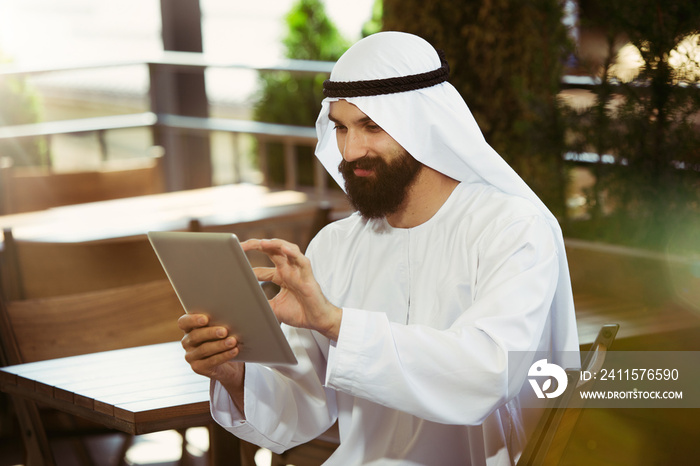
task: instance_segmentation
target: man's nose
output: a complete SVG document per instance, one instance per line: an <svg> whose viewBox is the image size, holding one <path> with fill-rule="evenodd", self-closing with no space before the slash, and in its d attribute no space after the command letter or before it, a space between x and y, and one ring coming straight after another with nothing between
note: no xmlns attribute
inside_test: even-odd
<svg viewBox="0 0 700 466"><path fill-rule="evenodd" d="M365 139L361 134L357 134L357 132L349 131L345 138L344 144L343 157L348 163L359 159L367 155L367 147Z"/></svg>

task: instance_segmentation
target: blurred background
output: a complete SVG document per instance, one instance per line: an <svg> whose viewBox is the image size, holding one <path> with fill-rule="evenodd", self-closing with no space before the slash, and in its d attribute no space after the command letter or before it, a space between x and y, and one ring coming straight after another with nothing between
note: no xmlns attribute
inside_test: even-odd
<svg viewBox="0 0 700 466"><path fill-rule="evenodd" d="M521 1L495 0L260 0L253 2L213 0L0 0L0 156L4 167L40 169L54 173L97 170L109 165L163 156L164 192L246 183L334 198L340 190L314 166L312 128L320 105L322 84L335 60L357 39L379 30L399 30L418 34L445 52L451 67L451 82L465 98L488 141L525 180L559 219L566 237L574 290L644 301L644 309L664 322L666 303L679 304L691 317L671 333L641 333L623 341L622 349L697 349L700 299L700 3L694 0L543 0ZM673 413L649 410L619 415L610 410L587 415L565 464L696 464L698 450L691 440L698 435L689 409ZM1 189L3 212L11 215L12 194ZM582 454L592 462L578 462Z"/></svg>
<svg viewBox="0 0 700 466"><path fill-rule="evenodd" d="M45 121L54 121L143 112L150 109L148 60L157 59L164 48L160 2L156 0L116 2L104 1L0 1L0 61L16 65L21 71L38 66L42 69L69 69L65 71L30 73L3 77L1 95L0 126ZM283 42L291 24L285 19L295 2L291 0L264 0L253 4L214 0L201 2L201 25L196 31L200 37L183 46L168 44L170 49L202 48L209 62L246 65L250 67L274 63L289 56ZM225 67L212 67L204 70L208 116L251 119L255 103L260 100L260 77L256 70ZM55 170L71 170L95 167L101 163L99 142L94 134L58 134L51 137L50 145L44 138L25 142L30 146L19 149L25 153L11 153L17 164L50 163ZM106 133L104 143L111 159L143 156L153 143L150 127ZM326 9L333 23L351 40L359 39L362 25L370 16L371 0L360 0L350 5L343 2L332 2ZM234 181L230 140L217 132L212 134L212 182L217 185ZM102 63L118 65L75 70L70 68ZM175 11L182 11L177 2L163 2Z"/></svg>
<svg viewBox="0 0 700 466"><path fill-rule="evenodd" d="M0 58L11 67L0 77L0 125L7 126L149 112L183 114L312 126L320 99L317 91L325 75L263 72L261 68L285 59L332 61L361 36L384 28L418 33L446 52L452 67L452 83L461 91L489 141L532 187L560 219L567 235L660 250L699 249L688 237L697 226L698 192L698 7L691 1L657 2L648 0L631 8L626 2L571 1L423 3L364 0L355 2L263 0L254 4L211 0L194 2L201 21L182 11L189 1L23 1L1 0L0 5ZM98 167L104 160L144 156L159 139L151 125L81 133L78 125L69 132L14 139L9 127L0 136L2 154L16 165L50 165L55 171ZM206 172L189 183L171 174L169 190L242 181L262 182L254 137L211 130L195 168ZM165 96L156 86L152 68L164 50L203 51L202 81L184 83L190 98ZM310 184L310 149L299 153L299 183ZM279 162L273 148L268 181L280 182Z"/></svg>

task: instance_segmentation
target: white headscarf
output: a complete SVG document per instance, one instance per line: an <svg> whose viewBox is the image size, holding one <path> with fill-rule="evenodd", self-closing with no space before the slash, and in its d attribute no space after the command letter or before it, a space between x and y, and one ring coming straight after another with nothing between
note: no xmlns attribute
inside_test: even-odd
<svg viewBox="0 0 700 466"><path fill-rule="evenodd" d="M344 180L338 169L342 156L337 146L334 124L328 119L330 103L341 99L355 105L385 131L418 161L456 180L467 183L487 183L506 193L526 198L539 208L548 220L559 244L560 276L552 315L554 351L578 351L578 344L571 287L561 230L556 219L532 190L486 141L464 100L455 88L446 81L436 85L411 91L370 96L324 98L316 126L318 141L315 154L340 186L344 188ZM381 32L362 39L351 47L335 64L329 81L338 82L365 81L414 75L433 71L441 67L441 60L433 46L418 36L400 32Z"/></svg>

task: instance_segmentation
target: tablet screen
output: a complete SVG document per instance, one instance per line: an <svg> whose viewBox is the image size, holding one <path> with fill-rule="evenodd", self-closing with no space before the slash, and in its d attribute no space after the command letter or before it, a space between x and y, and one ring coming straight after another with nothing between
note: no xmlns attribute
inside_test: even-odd
<svg viewBox="0 0 700 466"><path fill-rule="evenodd" d="M166 273L186 312L191 313L204 313L210 316L213 324L227 327L232 335L236 337L239 343L240 352L235 360L249 362L296 364L296 359L236 236L230 233L186 232L149 232L148 237Z"/></svg>

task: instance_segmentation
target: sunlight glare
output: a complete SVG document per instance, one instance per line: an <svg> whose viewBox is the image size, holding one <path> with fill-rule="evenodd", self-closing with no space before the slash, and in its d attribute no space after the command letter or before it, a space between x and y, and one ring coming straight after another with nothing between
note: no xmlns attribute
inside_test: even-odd
<svg viewBox="0 0 700 466"><path fill-rule="evenodd" d="M126 464L135 465L143 465L175 461L179 461L181 457L182 445L182 438L177 431L171 430L170 431L158 432L150 434L141 435L135 438L134 444L130 447L125 456Z"/></svg>

